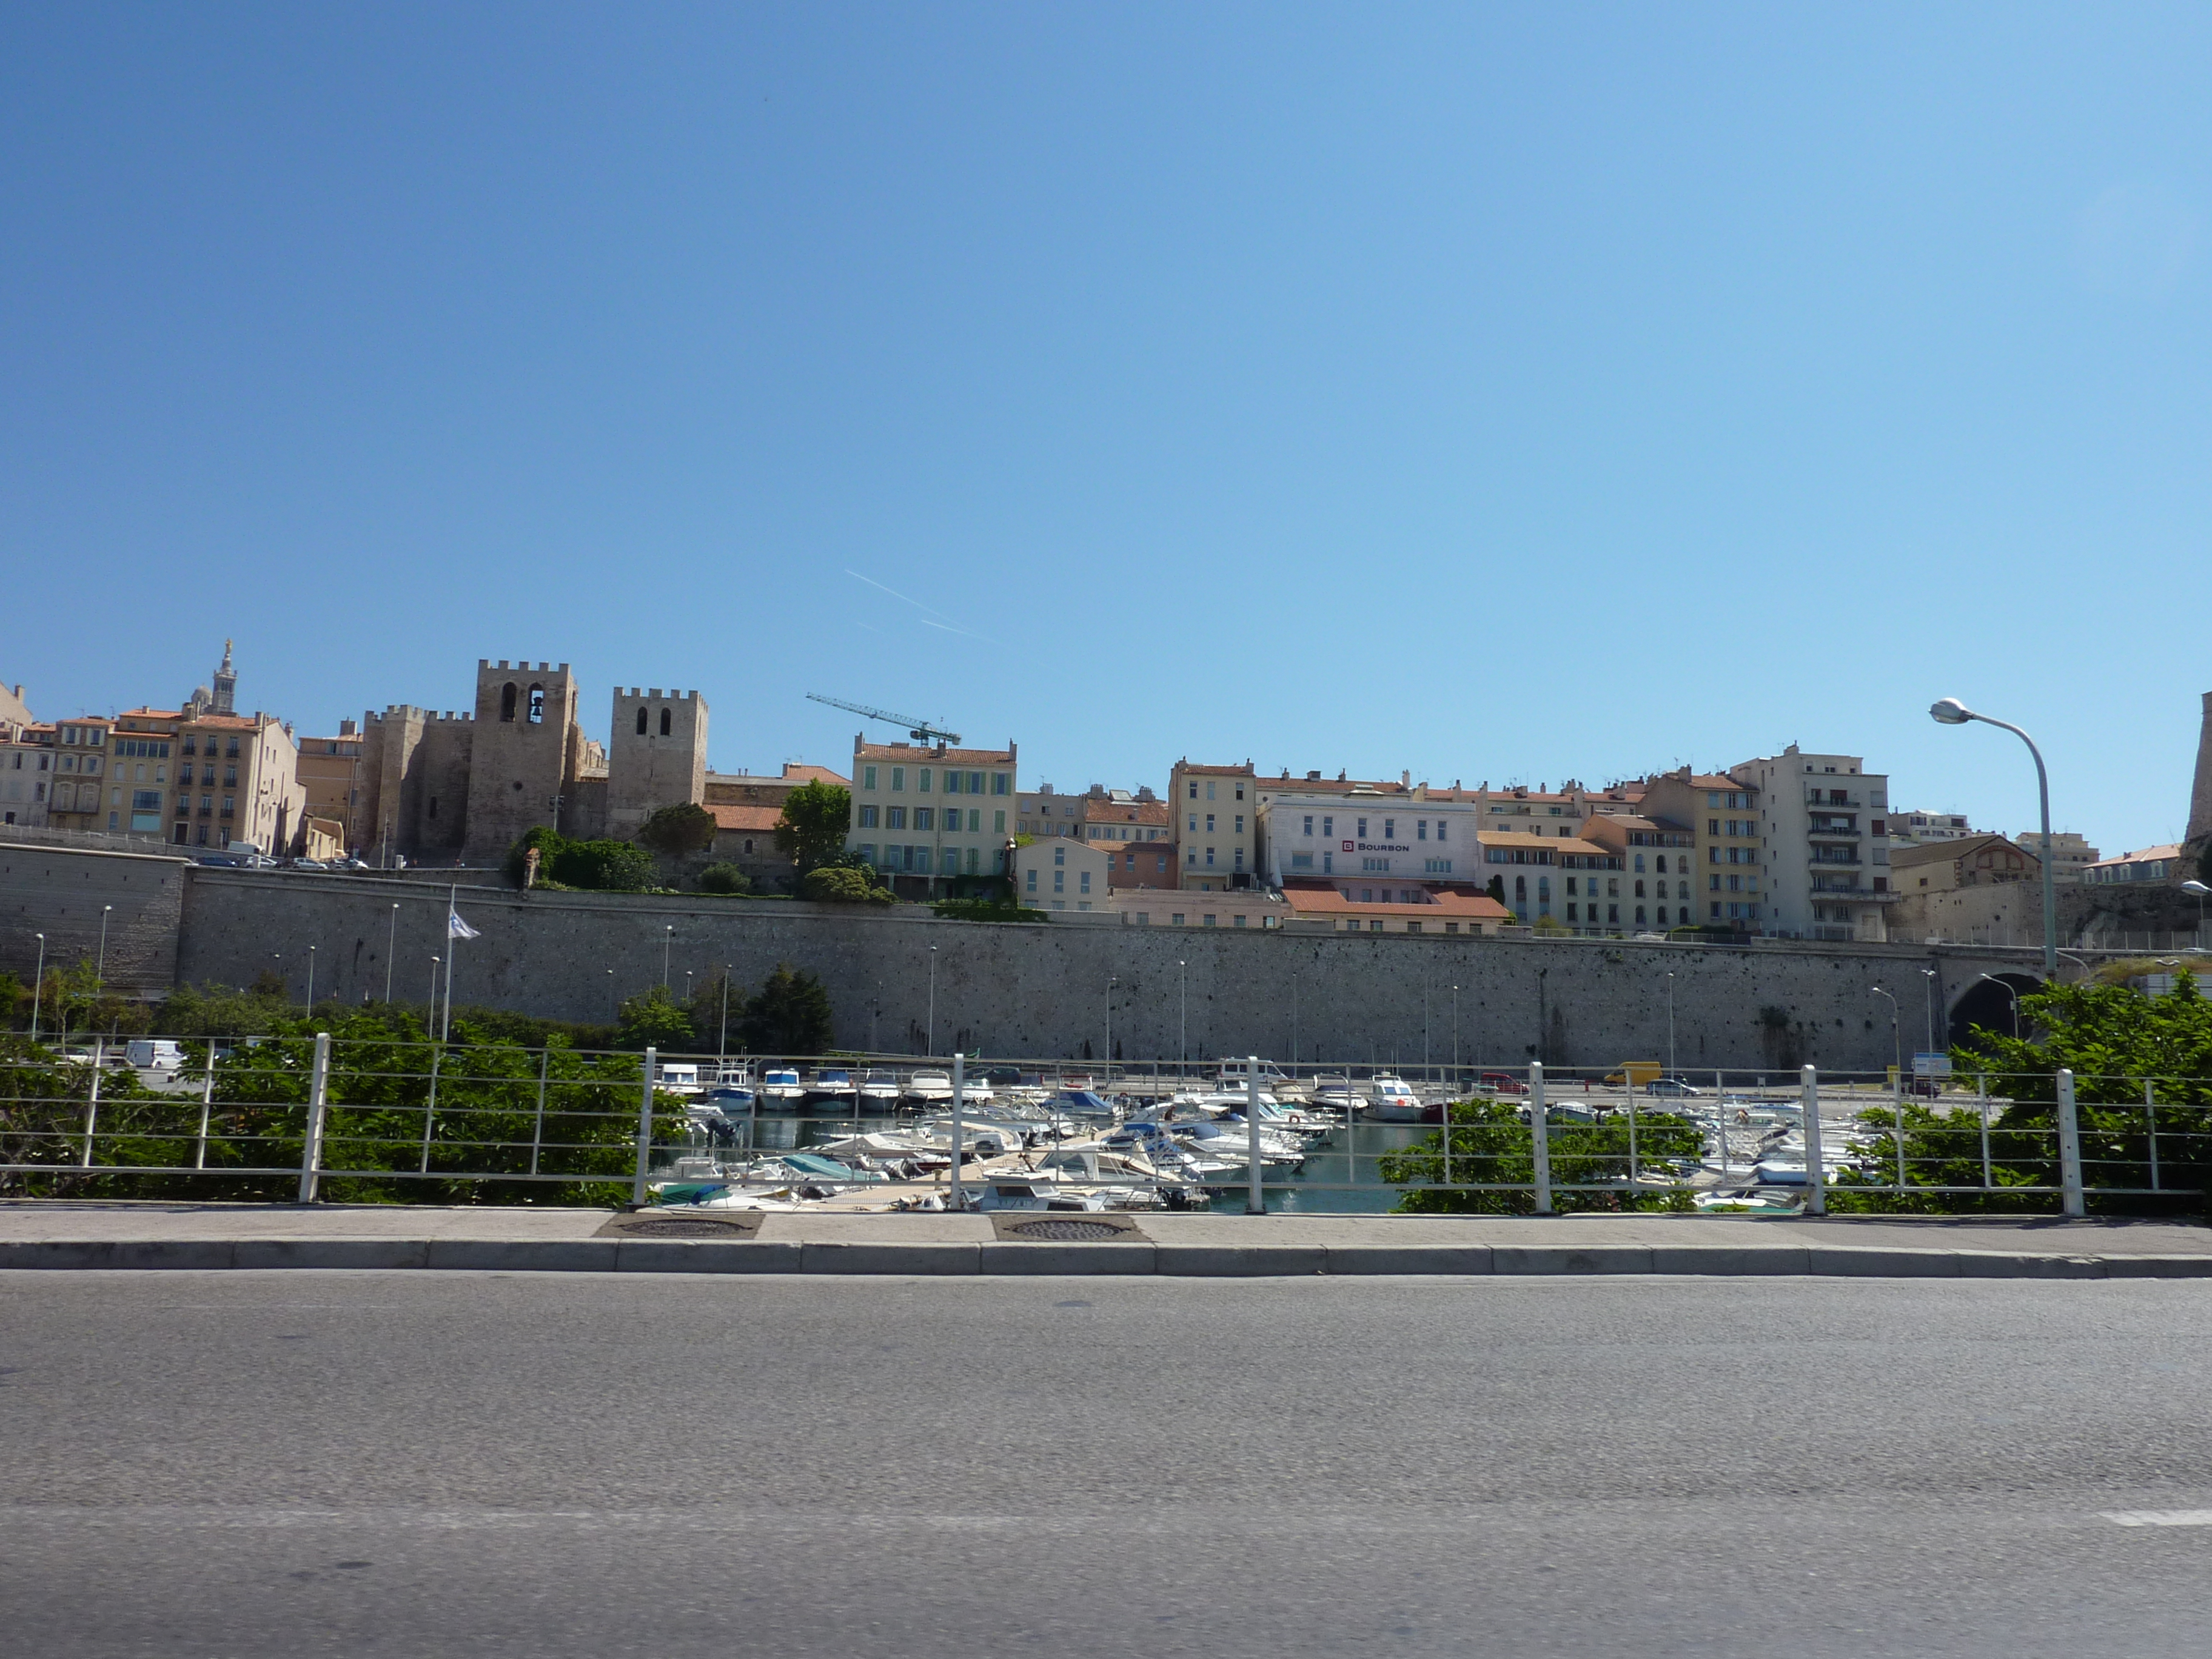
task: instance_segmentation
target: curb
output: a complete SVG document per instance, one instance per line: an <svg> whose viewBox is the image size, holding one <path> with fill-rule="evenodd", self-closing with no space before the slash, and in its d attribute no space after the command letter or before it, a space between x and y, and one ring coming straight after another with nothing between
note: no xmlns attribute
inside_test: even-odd
<svg viewBox="0 0 2212 1659"><path fill-rule="evenodd" d="M593 1238L566 1240L341 1239L0 1241L0 1271L278 1269L823 1274L917 1277L1073 1275L1237 1278L1338 1276L1778 1276L2006 1279L2212 1279L2212 1255L2094 1255L1835 1246L1176 1245L1146 1242L897 1243Z"/></svg>

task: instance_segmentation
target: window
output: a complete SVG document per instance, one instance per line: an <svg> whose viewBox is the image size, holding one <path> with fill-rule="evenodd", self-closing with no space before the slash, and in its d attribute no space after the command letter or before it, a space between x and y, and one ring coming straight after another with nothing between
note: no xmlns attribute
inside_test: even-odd
<svg viewBox="0 0 2212 1659"><path fill-rule="evenodd" d="M885 827L894 829L903 829L907 827L907 809L903 805L893 805L886 809Z"/></svg>
<svg viewBox="0 0 2212 1659"><path fill-rule="evenodd" d="M1188 821L1188 829L1191 833L1196 833L1198 826L1198 821L1196 814L1190 814Z"/></svg>
<svg viewBox="0 0 2212 1659"><path fill-rule="evenodd" d="M1244 830L1244 818L1243 815L1237 815L1235 818L1235 833L1241 836Z"/></svg>
<svg viewBox="0 0 2212 1659"><path fill-rule="evenodd" d="M1294 870L1310 870L1313 866L1313 854L1310 852L1293 852L1291 856L1291 867Z"/></svg>
<svg viewBox="0 0 2212 1659"><path fill-rule="evenodd" d="M1576 921L1577 918L1577 907L1576 903L1570 902L1566 907L1566 920L1571 922Z"/></svg>
<svg viewBox="0 0 2212 1659"><path fill-rule="evenodd" d="M928 768L917 769L916 788L918 793L930 793L932 787L932 769Z"/></svg>
<svg viewBox="0 0 2212 1659"><path fill-rule="evenodd" d="M928 830L933 827L933 809L927 807L915 807L913 811L913 827L917 830Z"/></svg>
<svg viewBox="0 0 2212 1659"><path fill-rule="evenodd" d="M878 827L878 808L872 804L859 808L859 828L873 829Z"/></svg>
<svg viewBox="0 0 2212 1659"><path fill-rule="evenodd" d="M1216 915L1212 914L1205 914L1202 918L1202 927L1212 927L1218 926L1218 920Z"/></svg>
<svg viewBox="0 0 2212 1659"><path fill-rule="evenodd" d="M1079 893L1088 894L1091 890L1091 872L1088 871L1079 872Z"/></svg>
<svg viewBox="0 0 2212 1659"><path fill-rule="evenodd" d="M983 791L983 775L980 772L973 772L967 775L967 793L973 794L981 794Z"/></svg>
<svg viewBox="0 0 2212 1659"><path fill-rule="evenodd" d="M1427 840L1429 825L1427 819L1417 820L1417 839Z"/></svg>
<svg viewBox="0 0 2212 1659"><path fill-rule="evenodd" d="M1442 842L1447 839L1447 821L1440 819L1435 822L1435 837L1437 841Z"/></svg>
<svg viewBox="0 0 2212 1659"><path fill-rule="evenodd" d="M1215 832L1215 816L1208 813L1206 817L1206 832L1211 834Z"/></svg>
<svg viewBox="0 0 2212 1659"><path fill-rule="evenodd" d="M1639 898L1645 896L1645 884L1641 880L1637 880L1634 884L1634 896Z"/></svg>
<svg viewBox="0 0 2212 1659"><path fill-rule="evenodd" d="M1057 894L1065 892L1065 870L1055 869L1053 877L1053 891Z"/></svg>
<svg viewBox="0 0 2212 1659"><path fill-rule="evenodd" d="M873 765L863 768L863 787L872 792L878 789L878 769Z"/></svg>
<svg viewBox="0 0 2212 1659"><path fill-rule="evenodd" d="M901 767L892 767L891 771L890 788L894 792L902 792L905 787L904 769Z"/></svg>
<svg viewBox="0 0 2212 1659"><path fill-rule="evenodd" d="M1210 846L1205 849L1205 865L1209 867L1212 866L1215 861L1215 849Z"/></svg>
<svg viewBox="0 0 2212 1659"><path fill-rule="evenodd" d="M994 774L993 794L1003 796L1009 793L1009 775L1003 773Z"/></svg>
<svg viewBox="0 0 2212 1659"><path fill-rule="evenodd" d="M944 784L945 793L962 793L963 787L963 775L958 771L947 770L944 777Z"/></svg>
<svg viewBox="0 0 2212 1659"><path fill-rule="evenodd" d="M1382 837L1386 842L1395 840L1395 819L1386 818L1383 823Z"/></svg>
<svg viewBox="0 0 2212 1659"><path fill-rule="evenodd" d="M1171 916L1171 925L1179 927L1185 925L1186 921L1185 913L1174 913ZM1194 784L1194 793L1195 787Z"/></svg>
<svg viewBox="0 0 2212 1659"><path fill-rule="evenodd" d="M994 833L1001 835L1005 834L1006 824L1006 814L1004 809L994 811Z"/></svg>
<svg viewBox="0 0 2212 1659"><path fill-rule="evenodd" d="M1656 857L1656 872L1662 875L1666 873L1668 869L1667 861L1665 854L1661 854Z"/></svg>
<svg viewBox="0 0 2212 1659"><path fill-rule="evenodd" d="M1191 781L1188 786L1189 799L1196 800L1198 793L1198 787L1195 781ZM1182 919L1179 915L1176 919L1178 924Z"/></svg>
<svg viewBox="0 0 2212 1659"><path fill-rule="evenodd" d="M635 735L644 736L648 734L648 711L641 705L637 710L635 720Z"/></svg>
<svg viewBox="0 0 2212 1659"><path fill-rule="evenodd" d="M1619 908L1618 904L1609 904L1607 908L1608 911L1608 924L1618 925L1620 919Z"/></svg>
<svg viewBox="0 0 2212 1659"><path fill-rule="evenodd" d="M1303 821L1303 833L1305 837L1310 838L1314 835L1314 817L1310 815L1305 815Z"/></svg>
<svg viewBox="0 0 2212 1659"><path fill-rule="evenodd" d="M1206 799L1210 801L1215 799L1215 783L1210 780L1206 784Z"/></svg>
<svg viewBox="0 0 2212 1659"><path fill-rule="evenodd" d="M1032 866L1025 872L1025 890L1031 893L1037 891L1037 871Z"/></svg>

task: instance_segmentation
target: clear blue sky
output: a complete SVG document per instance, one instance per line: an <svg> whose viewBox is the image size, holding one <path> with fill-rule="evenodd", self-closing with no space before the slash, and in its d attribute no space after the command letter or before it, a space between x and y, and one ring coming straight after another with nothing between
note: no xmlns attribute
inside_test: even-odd
<svg viewBox="0 0 2212 1659"><path fill-rule="evenodd" d="M1473 782L1589 781L1807 746L1863 752L1905 804L1960 808L2005 830L2033 821L2033 773L2003 733L1935 727L1924 706L1948 693L2029 726L2051 755L2057 819L2116 852L2174 836L2184 820L2208 640L2212 12L2203 7L833 7L70 6L0 12L0 526L10 620L1 671L45 716L179 698L236 635L245 699L317 732L387 702L465 707L479 655L569 659L598 732L616 683L703 688L720 769L847 760L854 718L801 700L811 690L947 720L972 741L1020 740L1025 781L1163 785L1176 756Z"/></svg>

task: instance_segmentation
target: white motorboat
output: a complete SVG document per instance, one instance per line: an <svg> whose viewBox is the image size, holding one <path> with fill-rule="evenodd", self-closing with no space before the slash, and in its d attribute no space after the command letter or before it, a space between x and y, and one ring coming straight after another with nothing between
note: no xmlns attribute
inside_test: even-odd
<svg viewBox="0 0 2212 1659"><path fill-rule="evenodd" d="M871 1069L864 1073L859 1084L859 1092L864 1106L886 1111L895 1107L901 1095L901 1089L895 1073L888 1070Z"/></svg>
<svg viewBox="0 0 2212 1659"><path fill-rule="evenodd" d="M792 1113L799 1110L806 1093L798 1071L792 1067L776 1067L765 1070L757 1092L762 1104L769 1109Z"/></svg>
<svg viewBox="0 0 2212 1659"><path fill-rule="evenodd" d="M913 1073L905 1090L906 1097L926 1105L948 1105L952 1098L952 1084L950 1073L945 1071L922 1070Z"/></svg>
<svg viewBox="0 0 2212 1659"><path fill-rule="evenodd" d="M842 1067L818 1068L806 1087L806 1096L811 1107L816 1113L848 1116L857 1115L859 1097L857 1085L850 1071Z"/></svg>
<svg viewBox="0 0 2212 1659"><path fill-rule="evenodd" d="M1310 1097L1315 1106L1342 1112L1347 1120L1358 1112L1364 1102L1347 1076L1332 1074L1325 1074L1315 1078Z"/></svg>
<svg viewBox="0 0 2212 1659"><path fill-rule="evenodd" d="M1413 1088L1401 1079L1389 1073L1379 1073L1370 1080L1366 1115L1372 1121L1389 1122L1421 1122L1427 1110Z"/></svg>

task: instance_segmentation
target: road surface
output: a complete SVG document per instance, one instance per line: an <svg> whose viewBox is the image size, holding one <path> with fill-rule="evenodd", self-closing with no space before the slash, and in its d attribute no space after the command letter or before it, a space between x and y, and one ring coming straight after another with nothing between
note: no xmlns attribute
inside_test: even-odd
<svg viewBox="0 0 2212 1659"><path fill-rule="evenodd" d="M0 1629L23 1656L276 1656L1130 1655L2201 1655L2212 1646L2212 1285L2194 1282L1958 1282L1790 1279L908 1279L286 1273L0 1274Z"/></svg>

